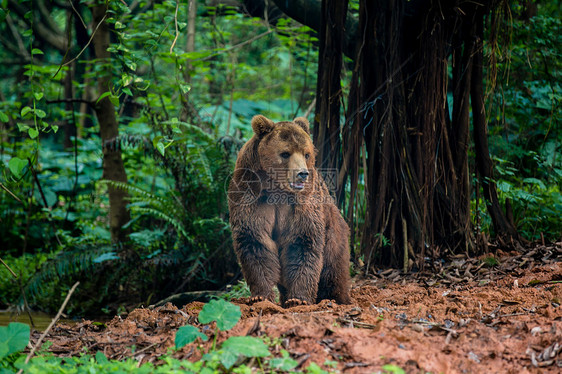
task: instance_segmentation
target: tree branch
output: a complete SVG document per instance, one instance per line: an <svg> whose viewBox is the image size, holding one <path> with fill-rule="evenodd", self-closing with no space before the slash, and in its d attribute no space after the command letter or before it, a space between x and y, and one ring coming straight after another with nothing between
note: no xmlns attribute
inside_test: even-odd
<svg viewBox="0 0 562 374"><path fill-rule="evenodd" d="M291 18L309 27L320 33L321 23L321 0L273 0L276 6L284 13ZM356 57L360 42L363 38L359 34L359 20L353 16L349 11L345 23L344 47L343 51L346 56L354 60ZM423 10L429 6L430 0L410 0L404 4L404 12L406 20L410 19L415 20Z"/></svg>
<svg viewBox="0 0 562 374"><path fill-rule="evenodd" d="M289 17L309 27L318 32L320 32L322 25L321 21L322 15L321 0L273 0L274 3ZM352 14L348 12L345 24L344 45L343 50L345 55L352 59L355 59L358 46L358 30L359 22Z"/></svg>

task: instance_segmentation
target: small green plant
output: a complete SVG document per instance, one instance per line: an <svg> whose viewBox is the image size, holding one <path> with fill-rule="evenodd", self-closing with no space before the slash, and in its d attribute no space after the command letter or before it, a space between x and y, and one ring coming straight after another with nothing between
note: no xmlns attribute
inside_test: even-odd
<svg viewBox="0 0 562 374"><path fill-rule="evenodd" d="M492 267L499 264L498 260L493 256L488 256L483 259L484 264L489 267Z"/></svg>
<svg viewBox="0 0 562 374"><path fill-rule="evenodd" d="M203 325L215 321L218 330L224 331L229 330L234 327L241 317L241 312L240 307L223 300L218 299L216 300L212 300L203 307L198 318Z"/></svg>
<svg viewBox="0 0 562 374"><path fill-rule="evenodd" d="M216 326L213 343L211 349L212 350L203 356L203 360L209 368L217 369L218 364L223 366L226 370L230 370L242 357L247 358L257 358L261 367L260 357L265 357L270 355L267 345L259 338L247 336L233 336L229 338L222 344L220 349L216 351L216 343L219 331L226 331L232 329L237 323L241 316L241 311L239 307L231 303L221 299L215 299L204 305L204 306L199 314L198 319L201 324L207 324L215 322ZM207 341L207 336L199 331L195 326L184 326L177 331L175 341L177 350L178 349L194 341L199 337L203 340Z"/></svg>
<svg viewBox="0 0 562 374"><path fill-rule="evenodd" d="M76 357L58 357L48 354L34 357L29 363L25 364L21 359L14 365L19 369L23 369L25 373L110 373L110 372L143 374L180 372L195 373L201 372L203 367L203 362L197 362L193 363L189 361L175 359L167 356L161 358L162 365L155 366L149 362L144 364L139 367L139 362L131 358L122 361L114 360L110 360L100 351L94 356L86 354Z"/></svg>
<svg viewBox="0 0 562 374"><path fill-rule="evenodd" d="M198 338L200 338L204 341L208 341L208 337L204 334L200 332L197 328L191 325L183 326L177 331L175 339L175 345L177 349L179 349L188 344L194 341Z"/></svg>
<svg viewBox="0 0 562 374"><path fill-rule="evenodd" d="M298 362L290 357L290 354L285 350L281 350L281 357L279 358L274 358L269 361L270 366L275 369L283 371L289 371L295 368L298 364Z"/></svg>
<svg viewBox="0 0 562 374"><path fill-rule="evenodd" d="M227 287L228 291L220 296L224 299L227 300L231 300L240 298L245 297L250 297L251 293L247 283L243 280L236 283L238 284L232 285L227 285Z"/></svg>
<svg viewBox="0 0 562 374"><path fill-rule="evenodd" d="M166 355L159 358L160 362L156 367L151 362L138 366L137 360L129 359L121 361L108 359L100 350L94 356L86 352L76 357L57 357L44 350L46 345L26 364L25 356L20 353L29 344L30 330L28 325L20 323L12 323L6 327L0 327L0 372L14 372L20 368L27 373L64 373L68 372L87 373L95 372L152 373L186 372L191 373L217 372L254 373L256 368L244 364L248 358L255 359L261 372L291 372L298 366L298 362L291 357L288 351L280 349L280 357L272 358L264 362L259 359L271 356L267 343L276 344L276 339L266 337L266 342L260 338L248 336L231 336L221 344L220 348L216 350L216 337L220 332L232 329L241 318L240 307L219 298L204 305L198 317L200 324L216 323L215 339L210 350L198 362L182 361ZM177 331L175 339L176 350L200 338L204 342L209 338L195 326L188 325L182 327ZM325 374L330 373L314 362L304 369L305 374ZM323 365L331 369L336 369L338 361L326 360ZM392 365L388 365L382 368L392 373L403 373L403 371L393 371L389 369ZM134 346L130 349L135 350Z"/></svg>
<svg viewBox="0 0 562 374"><path fill-rule="evenodd" d="M328 374L328 372L324 370L317 364L313 362L306 368L306 373L309 374Z"/></svg>
<svg viewBox="0 0 562 374"><path fill-rule="evenodd" d="M396 365L390 364L385 364L387 365L383 365L382 368L384 373L395 374L405 374L406 372L400 367Z"/></svg>

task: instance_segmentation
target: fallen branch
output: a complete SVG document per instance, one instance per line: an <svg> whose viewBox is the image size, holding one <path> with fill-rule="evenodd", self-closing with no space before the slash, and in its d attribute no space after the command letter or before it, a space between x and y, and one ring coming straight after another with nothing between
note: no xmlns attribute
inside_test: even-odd
<svg viewBox="0 0 562 374"><path fill-rule="evenodd" d="M40 347L43 340L60 317L70 298L73 293L77 287L81 282L76 282L70 290L65 299L58 312L51 322L47 328L40 337L35 345L27 357L24 364L27 364L33 356L38 348ZM16 374L20 374L24 371L21 368Z"/></svg>
<svg viewBox="0 0 562 374"><path fill-rule="evenodd" d="M344 324L348 324L352 326L352 327L370 329L374 329L378 326L377 325L353 320L344 318L337 318L337 322Z"/></svg>

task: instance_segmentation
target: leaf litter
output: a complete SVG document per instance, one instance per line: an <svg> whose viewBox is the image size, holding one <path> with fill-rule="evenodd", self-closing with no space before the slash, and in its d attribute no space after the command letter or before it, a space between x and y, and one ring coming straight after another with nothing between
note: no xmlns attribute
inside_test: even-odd
<svg viewBox="0 0 562 374"><path fill-rule="evenodd" d="M232 336L259 336L264 338L276 363L291 360L298 362L297 370L303 370L314 362L328 372L363 373L381 372L386 365L399 366L407 372L458 373L490 372L513 373L559 373L562 369L562 241L551 245L536 246L524 252L515 251L505 252L497 248L494 254L477 258L456 255L450 262L425 263L424 271L407 274L391 269L381 271L373 276L355 279L352 291L353 305L342 305L326 300L316 305L305 305L284 309L268 300L248 306L248 300L243 298L232 301L241 308L241 319L231 330L221 332L214 323L204 325L197 319L204 303L194 301L180 308L170 304L159 307L138 308L123 316L116 316L106 324L85 320L72 325L59 322L46 337L51 344L46 350L63 357L100 352L110 359L135 358L139 363L150 362L157 363L159 356L170 353L175 358L196 361L209 351L215 334L217 345ZM199 339L174 351L176 331L186 325L196 326L208 339ZM41 332L33 331L31 340L35 344Z"/></svg>

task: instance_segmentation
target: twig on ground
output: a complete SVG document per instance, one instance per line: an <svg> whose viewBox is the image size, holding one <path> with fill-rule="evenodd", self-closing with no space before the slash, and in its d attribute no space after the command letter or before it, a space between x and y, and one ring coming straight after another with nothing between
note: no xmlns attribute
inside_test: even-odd
<svg viewBox="0 0 562 374"><path fill-rule="evenodd" d="M137 351L133 352L128 355L124 356L123 359L126 359L134 356L144 352L155 346L159 344L160 343L153 343L149 345L148 346L141 349Z"/></svg>
<svg viewBox="0 0 562 374"><path fill-rule="evenodd" d="M373 324L372 324L353 320L344 318L337 318L337 322L344 324L348 324L353 326L351 327L370 329L374 329L378 326Z"/></svg>
<svg viewBox="0 0 562 374"><path fill-rule="evenodd" d="M47 328L40 337L35 345L25 360L25 364L27 364L33 356L38 348L40 347L43 340L60 317L70 298L73 293L77 287L81 282L76 282L70 290L67 295L65 299L58 312L51 322ZM23 369L20 369L17 374L21 374L23 371Z"/></svg>

